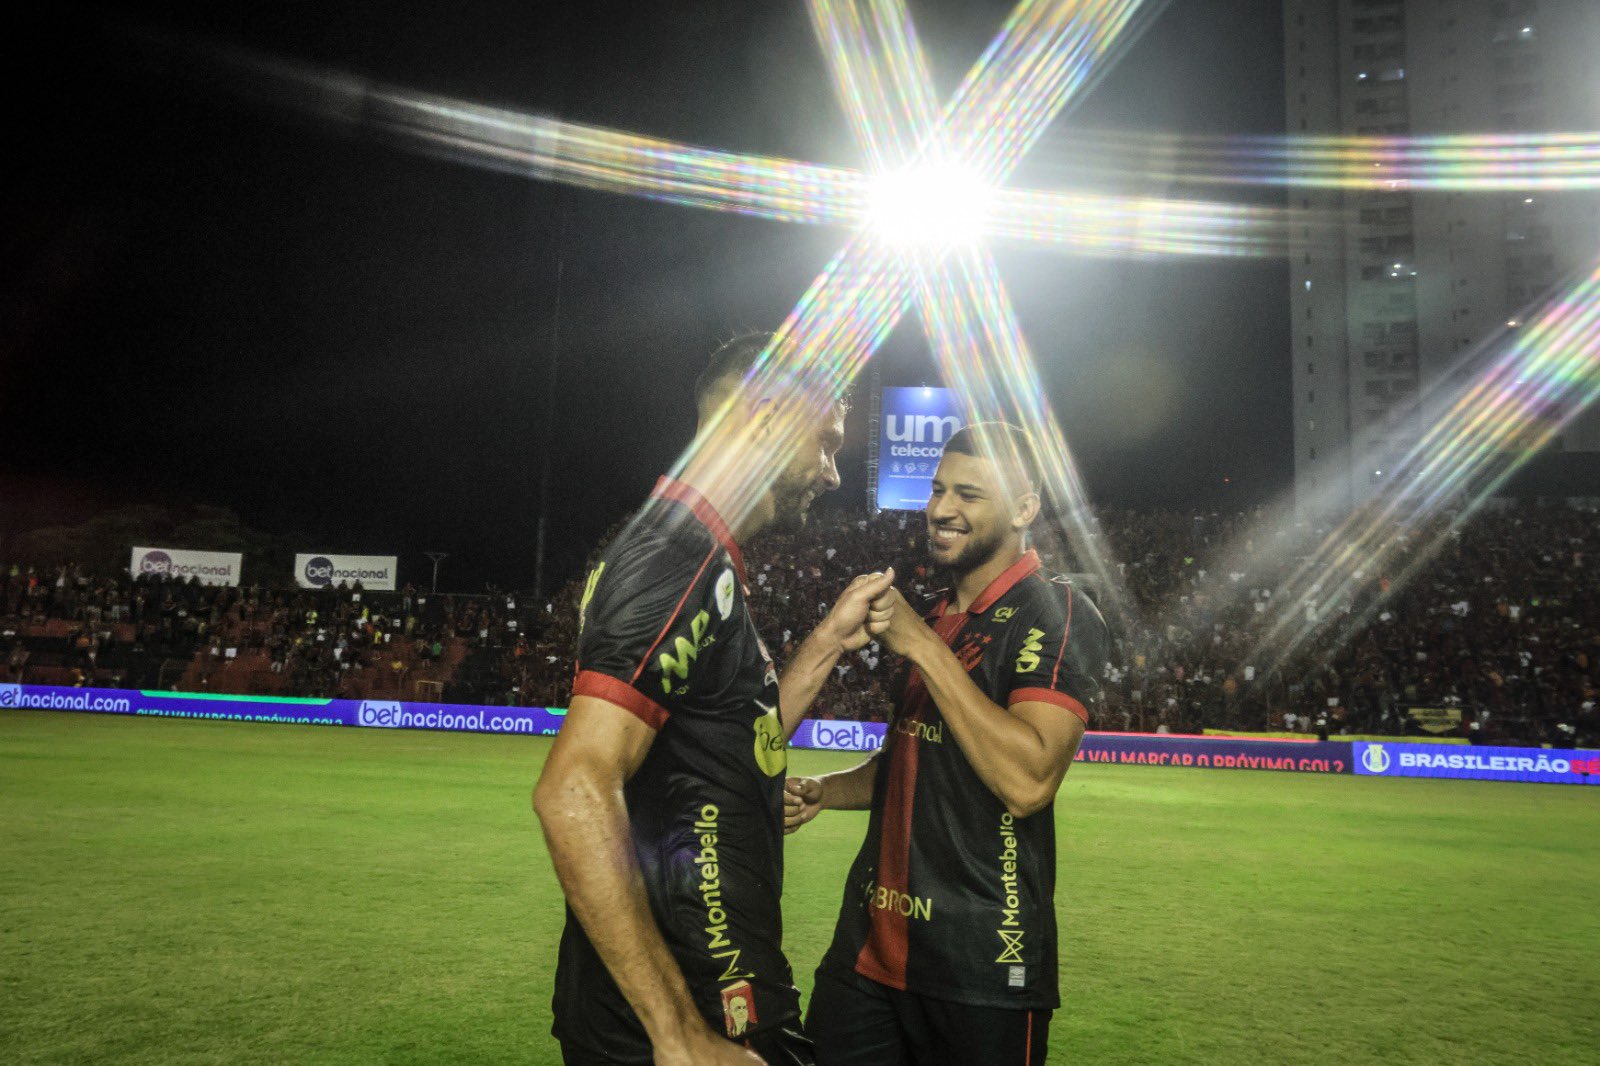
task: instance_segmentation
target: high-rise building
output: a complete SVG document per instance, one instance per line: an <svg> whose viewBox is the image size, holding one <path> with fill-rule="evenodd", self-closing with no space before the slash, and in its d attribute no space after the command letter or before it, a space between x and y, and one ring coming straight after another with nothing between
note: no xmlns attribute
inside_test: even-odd
<svg viewBox="0 0 1600 1066"><path fill-rule="evenodd" d="M1346 220L1340 239L1295 253L1290 263L1296 494L1301 508L1342 509L1367 497L1425 431L1422 398L1458 379L1463 361L1500 330L1516 330L1530 307L1558 292L1566 278L1600 260L1600 194L1589 191L1499 193L1413 190L1399 184L1368 190L1290 188L1291 207ZM1488 135L1600 131L1600 0L1284 0L1286 112L1290 137ZM1552 450L1600 453L1600 404L1573 421L1548 447Z"/></svg>

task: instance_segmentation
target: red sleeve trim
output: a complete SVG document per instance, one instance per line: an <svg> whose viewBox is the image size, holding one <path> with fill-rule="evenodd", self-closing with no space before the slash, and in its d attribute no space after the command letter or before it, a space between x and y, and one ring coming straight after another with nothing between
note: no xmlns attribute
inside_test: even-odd
<svg viewBox="0 0 1600 1066"><path fill-rule="evenodd" d="M573 686L573 695L593 697L615 704L632 714L653 729L658 730L664 726L669 717L669 712L662 706L640 692L631 685L609 675L593 671L585 670L578 673Z"/></svg>
<svg viewBox="0 0 1600 1066"><path fill-rule="evenodd" d="M1089 722L1089 713L1080 701L1064 693L1048 688L1019 688L1011 691L1008 698L1008 706L1024 702L1041 702L1055 705L1071 712L1081 719L1086 727Z"/></svg>
<svg viewBox="0 0 1600 1066"><path fill-rule="evenodd" d="M1070 634L1073 610L1075 598L1069 585L1066 591L1066 616L1062 641L1052 674L1052 685L1058 683L1061 665ZM1087 719L1085 715L1085 723Z"/></svg>

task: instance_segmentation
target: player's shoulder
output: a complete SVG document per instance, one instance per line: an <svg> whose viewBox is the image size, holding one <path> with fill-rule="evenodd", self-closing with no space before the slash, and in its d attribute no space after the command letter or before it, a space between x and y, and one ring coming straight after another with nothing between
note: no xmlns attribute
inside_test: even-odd
<svg viewBox="0 0 1600 1066"><path fill-rule="evenodd" d="M663 507L652 501L653 506L648 506L633 517L601 554L601 562L616 573L626 572L640 577L653 572L672 574L699 568L718 546L709 531L697 522L685 519L681 508Z"/></svg>
<svg viewBox="0 0 1600 1066"><path fill-rule="evenodd" d="M1050 570L1041 567L1020 584L1017 589L1029 609L1044 617L1059 617L1070 624L1103 630L1106 625L1092 595L1087 591L1079 576Z"/></svg>
<svg viewBox="0 0 1600 1066"><path fill-rule="evenodd" d="M717 595L729 598L721 586L733 587L732 564L719 568L712 565L726 551L708 534L698 538L682 523L642 522L635 518L606 546L587 577L580 610L580 622L611 619L613 624L647 620L663 612L674 613L691 599L703 600L713 595L706 583L717 582ZM726 570L730 576L721 579L721 570Z"/></svg>
<svg viewBox="0 0 1600 1066"><path fill-rule="evenodd" d="M1064 607L1072 602L1080 593L1070 575L1057 572L1041 566L1037 568L1013 588L1014 598L1024 604L1044 607L1053 606Z"/></svg>

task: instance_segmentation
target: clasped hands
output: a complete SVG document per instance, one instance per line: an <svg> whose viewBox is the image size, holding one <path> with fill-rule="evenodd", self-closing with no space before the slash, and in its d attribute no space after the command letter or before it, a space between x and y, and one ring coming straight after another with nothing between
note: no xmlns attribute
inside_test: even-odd
<svg viewBox="0 0 1600 1066"><path fill-rule="evenodd" d="M895 654L906 655L916 634L927 628L894 584L895 572L891 566L885 571L858 575L848 585L831 611L827 622L843 653L857 652L875 639Z"/></svg>

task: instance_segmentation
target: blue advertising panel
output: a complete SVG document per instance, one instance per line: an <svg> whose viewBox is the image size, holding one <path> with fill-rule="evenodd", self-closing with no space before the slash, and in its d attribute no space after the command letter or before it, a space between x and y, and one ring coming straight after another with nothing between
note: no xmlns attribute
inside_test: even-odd
<svg viewBox="0 0 1600 1066"><path fill-rule="evenodd" d="M1350 742L1263 740L1154 734L1090 733L1085 735L1077 757L1078 761L1087 762L1192 767L1214 769L1245 769L1316 773L1351 773L1353 760Z"/></svg>
<svg viewBox="0 0 1600 1066"><path fill-rule="evenodd" d="M1085 734L1076 759L1081 762L1191 767L1214 769L1254 769L1312 773L1351 773L1353 761L1350 742L1283 741L1145 734L1091 733ZM793 747L848 751L873 751L883 746L888 726L882 723L844 721L810 720L803 722L790 741Z"/></svg>
<svg viewBox="0 0 1600 1066"><path fill-rule="evenodd" d="M837 720L809 719L802 722L789 742L791 747L841 751L875 751L883 745L887 727L884 723Z"/></svg>
<svg viewBox="0 0 1600 1066"><path fill-rule="evenodd" d="M1088 733L1076 758L1083 762L1227 769L1250 769L1397 777L1427 777L1600 785L1600 751L1529 748L1473 747L1412 743L1282 741L1152 734ZM376 700L316 699L26 685L0 683L0 709L32 709L140 716L554 736L567 714L562 708L481 706ZM791 747L873 752L884 744L888 728L883 723L807 720L794 734Z"/></svg>
<svg viewBox="0 0 1600 1066"><path fill-rule="evenodd" d="M1370 776L1447 778L1571 784L1600 784L1600 751L1397 743L1355 742L1355 773Z"/></svg>
<svg viewBox="0 0 1600 1066"><path fill-rule="evenodd" d="M922 387L887 387L882 390L881 421L876 445L878 457L877 507L881 510L924 510L930 495L930 486L944 443L965 421L953 391L944 388Z"/></svg>
<svg viewBox="0 0 1600 1066"><path fill-rule="evenodd" d="M0 684L0 709L35 709L138 716L428 730L554 735L564 719L565 709L526 707L490 707L383 700L315 699L5 684Z"/></svg>

